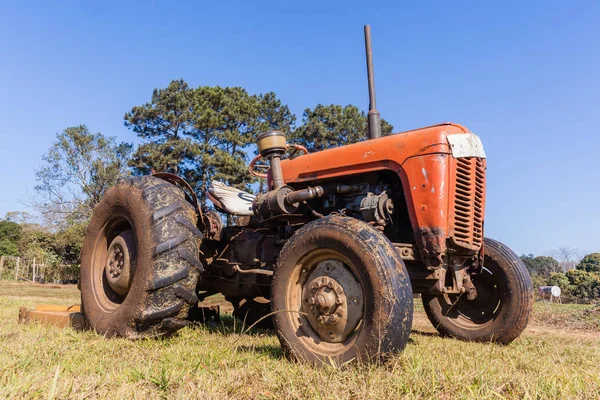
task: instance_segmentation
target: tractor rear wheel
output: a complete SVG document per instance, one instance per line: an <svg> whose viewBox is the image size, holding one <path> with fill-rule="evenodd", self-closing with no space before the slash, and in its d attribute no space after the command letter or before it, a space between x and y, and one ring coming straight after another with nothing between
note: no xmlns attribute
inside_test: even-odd
<svg viewBox="0 0 600 400"><path fill-rule="evenodd" d="M526 327L532 310L534 297L532 284L528 271L517 255L506 246L495 240L484 238L484 262L482 270L479 274L470 276L477 291L477 297L473 300L468 300L466 295L423 295L422 300L428 317L434 326L442 336L456 338L467 341L509 343L518 337Z"/></svg>
<svg viewBox="0 0 600 400"><path fill-rule="evenodd" d="M81 294L83 311L87 324L99 333L108 336L135 338L171 334L185 326L189 307L197 304L196 285L203 267L198 259L199 249L202 234L196 227L196 214L193 206L186 201L184 192L174 185L158 178L147 176L123 180L108 191L96 207L87 230L82 255L81 280Z"/></svg>
<svg viewBox="0 0 600 400"><path fill-rule="evenodd" d="M352 218L335 216L322 218L306 225L294 233L281 251L273 279L271 298L274 325L282 345L289 355L296 359L316 364L333 362L339 365L356 359L360 361L383 361L395 352L402 350L408 341L412 325L413 307L412 291L408 274L404 264L394 247L384 235L364 222Z"/></svg>

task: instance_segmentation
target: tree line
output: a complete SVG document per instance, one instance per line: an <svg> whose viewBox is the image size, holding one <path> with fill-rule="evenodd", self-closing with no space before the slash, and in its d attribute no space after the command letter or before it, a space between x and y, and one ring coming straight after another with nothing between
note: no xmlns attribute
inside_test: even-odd
<svg viewBox="0 0 600 400"><path fill-rule="evenodd" d="M521 255L521 259L529 271L532 277L534 288L542 286L556 286L560 287L564 296L572 298L580 302L588 302L597 303L600 299L600 253L593 253L585 255L577 263L575 256L564 257L568 253L563 247L555 254L564 256L560 261L550 256Z"/></svg>

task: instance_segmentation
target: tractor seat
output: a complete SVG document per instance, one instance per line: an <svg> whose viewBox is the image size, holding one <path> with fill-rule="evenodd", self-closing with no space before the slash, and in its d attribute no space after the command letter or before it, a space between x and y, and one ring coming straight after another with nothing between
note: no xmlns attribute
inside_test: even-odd
<svg viewBox="0 0 600 400"><path fill-rule="evenodd" d="M228 214L242 216L250 216L254 215L253 210L253 202L256 196L233 187L230 187L219 181L212 181L208 189L207 196L215 206L218 209Z"/></svg>

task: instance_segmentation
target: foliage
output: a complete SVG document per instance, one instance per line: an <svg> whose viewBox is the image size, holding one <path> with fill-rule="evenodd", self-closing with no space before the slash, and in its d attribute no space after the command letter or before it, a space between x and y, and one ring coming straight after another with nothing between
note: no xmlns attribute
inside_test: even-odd
<svg viewBox="0 0 600 400"><path fill-rule="evenodd" d="M367 118L365 112L360 110L354 105L341 106L332 104L328 105L319 104L313 109L305 108L302 118L302 125L297 128L291 135L290 140L303 145L311 152L318 151L366 140L368 133ZM392 133L393 126L382 118L381 123L383 137Z"/></svg>
<svg viewBox="0 0 600 400"><path fill-rule="evenodd" d="M162 171L180 174L192 185L200 196L201 202L205 204L205 192L212 179L219 179L230 185L247 189L253 181L247 170L247 149L253 144L258 133L265 130L276 129L289 133L295 120L289 109L272 92L253 96L241 87L213 87L203 86L193 89L182 80L172 81L165 89L155 89L150 102L133 108L125 116L125 125L134 131L144 141L135 152L131 164L136 174L145 174Z"/></svg>
<svg viewBox="0 0 600 400"><path fill-rule="evenodd" d="M552 272L544 283L544 284L539 286L556 286L562 289L562 290L566 290L569 286L570 282L568 278L564 273L556 272Z"/></svg>
<svg viewBox="0 0 600 400"><path fill-rule="evenodd" d="M557 286L561 288L564 295L570 297L574 298L582 302L598 302L600 299L600 272L596 272L595 266L600 253L592 253L582 259L576 269L570 269L566 273L562 271L562 265L552 257L544 256L522 255L521 259L524 263L531 274L533 283L535 287L546 286Z"/></svg>
<svg viewBox="0 0 600 400"><path fill-rule="evenodd" d="M582 270L573 269L563 273L553 272L544 280L540 282L536 280L537 286L556 286L560 287L565 295L573 297L582 302L598 302L600 299L600 273L589 272Z"/></svg>
<svg viewBox="0 0 600 400"><path fill-rule="evenodd" d="M20 240L21 236L21 229L20 225L14 222L7 219L2 219L0 222L0 255L9 256L18 256L18 244Z"/></svg>
<svg viewBox="0 0 600 400"><path fill-rule="evenodd" d="M558 261L551 257L547 256L539 256L535 257L532 253L528 255L523 255L520 257L530 273L530 274L535 275L549 276L553 273L562 272L562 268Z"/></svg>
<svg viewBox="0 0 600 400"><path fill-rule="evenodd" d="M600 253L592 253L585 256L576 267L577 270L581 270L589 272L595 272L600 273Z"/></svg>
<svg viewBox="0 0 600 400"><path fill-rule="evenodd" d="M134 131L144 142L138 147L130 160L130 164L136 175L147 175L153 172L167 172L181 175L189 179L189 174L194 172L195 160L201 153L199 145L193 143L189 137L193 128L193 92L184 81L178 80L170 83L166 88L154 90L150 101L141 106L134 106L130 112L125 114L125 126Z"/></svg>
<svg viewBox="0 0 600 400"><path fill-rule="evenodd" d="M54 234L52 249L52 253L57 255L61 264L75 265L79 265L80 261L80 254L83 247L84 240L87 223L83 222L72 224Z"/></svg>
<svg viewBox="0 0 600 400"><path fill-rule="evenodd" d="M18 247L17 243L14 242L4 238L0 240L0 256L18 256L19 252L18 251Z"/></svg>
<svg viewBox="0 0 600 400"><path fill-rule="evenodd" d="M105 191L116 183L118 179L128 174L127 161L133 145L126 143L117 143L115 138L107 137L100 133L91 133L85 125L67 128L57 135L57 139L48 152L43 157L45 165L36 171L37 184L34 189L41 198L35 201L34 206L53 224L64 226L74 222L80 222L88 219L94 206L102 197Z"/></svg>
<svg viewBox="0 0 600 400"><path fill-rule="evenodd" d="M571 294L579 299L586 301L596 301L600 300L600 274L591 272L587 272L583 270L575 270L567 271L566 275L569 280L571 285L569 288Z"/></svg>

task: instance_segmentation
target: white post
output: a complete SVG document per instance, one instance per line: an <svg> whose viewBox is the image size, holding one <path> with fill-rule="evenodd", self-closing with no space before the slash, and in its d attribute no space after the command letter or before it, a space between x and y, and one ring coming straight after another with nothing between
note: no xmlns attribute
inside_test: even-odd
<svg viewBox="0 0 600 400"><path fill-rule="evenodd" d="M15 282L19 281L18 280L18 276L20 260L20 257L17 257L15 273Z"/></svg>
<svg viewBox="0 0 600 400"><path fill-rule="evenodd" d="M36 260L34 257L33 261L32 276L32 281L35 282L36 280Z"/></svg>
<svg viewBox="0 0 600 400"><path fill-rule="evenodd" d="M4 261L4 256L0 256L0 281L2 281L2 276Z"/></svg>

